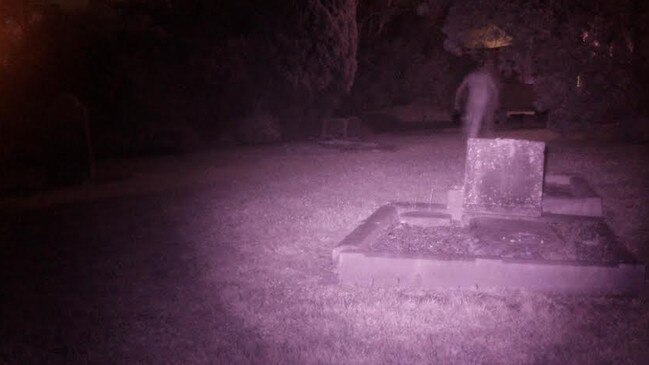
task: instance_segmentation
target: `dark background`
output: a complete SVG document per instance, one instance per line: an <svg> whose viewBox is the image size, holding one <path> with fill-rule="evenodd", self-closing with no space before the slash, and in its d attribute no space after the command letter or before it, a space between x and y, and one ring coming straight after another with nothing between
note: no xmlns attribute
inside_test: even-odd
<svg viewBox="0 0 649 365"><path fill-rule="evenodd" d="M319 135L321 118L359 116L372 127L369 112L420 103L448 111L458 82L485 57L497 57L504 81L536 96L529 107L546 116L548 128L567 134L617 126L621 145L563 139L548 144L545 172L581 174L604 200L604 218L628 249L646 264L649 208L647 145L629 145L647 140L646 98L648 5L641 1L363 0L257 0L75 1L0 0L0 196L0 364L35 364L350 363L641 363L649 357L649 306L647 298L558 296L518 292L376 290L336 285L330 250L387 201L443 202L447 190L462 180L466 145L457 132L369 138L366 151L340 150L313 143L291 143ZM510 38L509 45L496 51L467 45L481 42L466 35L494 25ZM96 181L68 189L49 188L87 180L93 156L100 160ZM222 147L280 142L286 145L245 148ZM203 153L174 156L185 151L217 148Z"/></svg>
<svg viewBox="0 0 649 365"><path fill-rule="evenodd" d="M489 52L496 55L504 79L519 84L527 77L536 96L534 109L547 114L548 127L562 132L583 129L602 123L621 123L626 141L642 140L646 99L648 6L640 0L509 1L345 0L268 1L258 0L139 0L37 1L3 0L0 6L0 162L3 167L48 165L47 152L59 148L61 138L79 138L79 133L52 132L65 127L52 122L52 108L62 95L71 95L87 108L91 145L97 158L215 147L230 144L288 141L317 135L322 117L360 115L365 111L409 103L419 99L446 111L460 78ZM494 51L466 47L467 32L493 24L512 38L510 46Z"/></svg>

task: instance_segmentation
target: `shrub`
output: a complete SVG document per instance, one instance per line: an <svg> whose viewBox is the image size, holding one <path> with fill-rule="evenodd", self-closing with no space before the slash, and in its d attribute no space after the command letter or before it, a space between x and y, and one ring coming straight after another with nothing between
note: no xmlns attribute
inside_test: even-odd
<svg viewBox="0 0 649 365"><path fill-rule="evenodd" d="M259 112L253 112L252 114L242 119L239 125L237 125L236 139L240 142L246 144L258 144L280 142L282 138L281 128L278 119L268 114Z"/></svg>
<svg viewBox="0 0 649 365"><path fill-rule="evenodd" d="M455 62L453 56L444 51L443 44L444 36L440 29L444 18L445 10L449 5L444 2L424 2L403 0L392 2L383 2L361 1L359 12L360 41L359 54L359 68L356 82L352 92L352 107L357 111L374 109L386 106L407 104L415 100L422 100L440 106L448 106L454 88L461 78L464 70L464 64Z"/></svg>
<svg viewBox="0 0 649 365"><path fill-rule="evenodd" d="M451 8L444 27L447 49L456 53L467 52L463 47L463 36L472 29L494 25L512 37L511 45L499 51L500 69L508 76L520 75L522 79L533 82L537 97L536 106L538 111L548 111L548 123L552 128L564 131L587 128L590 124L599 123L605 114L611 110L632 107L635 102L635 92L633 88L632 45L634 41L631 37L633 1L629 0L613 3L602 0L572 0L569 6L561 2L515 0L506 2L497 0L478 0L474 1L456 1Z"/></svg>

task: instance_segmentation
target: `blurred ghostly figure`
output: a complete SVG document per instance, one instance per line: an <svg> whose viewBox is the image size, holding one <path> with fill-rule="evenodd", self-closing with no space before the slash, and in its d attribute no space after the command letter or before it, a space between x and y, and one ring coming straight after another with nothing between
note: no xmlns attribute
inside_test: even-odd
<svg viewBox="0 0 649 365"><path fill-rule="evenodd" d="M499 105L499 85L496 68L492 62L486 62L482 67L472 72L465 77L457 90L455 98L455 111L459 112L464 104L462 120L463 124L463 128L466 138L473 138L477 137L482 127L487 135L493 132L495 113Z"/></svg>

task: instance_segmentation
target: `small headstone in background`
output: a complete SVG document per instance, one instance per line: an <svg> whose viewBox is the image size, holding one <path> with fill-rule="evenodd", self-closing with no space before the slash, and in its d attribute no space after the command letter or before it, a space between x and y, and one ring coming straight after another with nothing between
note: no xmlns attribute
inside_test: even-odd
<svg viewBox="0 0 649 365"><path fill-rule="evenodd" d="M540 216L542 212L542 198L545 143L524 140L506 139L489 139L473 138L468 140L464 192L464 209L469 212L532 216Z"/></svg>

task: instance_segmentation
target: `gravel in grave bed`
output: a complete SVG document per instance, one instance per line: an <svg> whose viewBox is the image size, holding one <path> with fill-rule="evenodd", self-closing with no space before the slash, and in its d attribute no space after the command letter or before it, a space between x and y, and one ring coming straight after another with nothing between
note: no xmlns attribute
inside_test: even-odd
<svg viewBox="0 0 649 365"><path fill-rule="evenodd" d="M574 249L575 259L579 261L592 262L607 262L614 263L620 261L620 257L626 259L628 254L621 249L614 234L606 224L600 221L588 221L584 222L552 222L549 225L565 244L565 247L569 247Z"/></svg>
<svg viewBox="0 0 649 365"><path fill-rule="evenodd" d="M531 227L508 224L502 227L496 225L472 225L468 227L451 226L425 227L402 223L394 224L384 231L370 246L372 252L419 256L432 256L451 259L460 259L478 256L508 259L522 259L560 261L575 261L599 263L614 263L619 260L614 237L603 223L592 223L563 222L529 226Z"/></svg>
<svg viewBox="0 0 649 365"><path fill-rule="evenodd" d="M426 255L444 256L451 258L461 258L470 256L478 239L466 228L450 226L434 227L424 227L406 224L402 223L398 223L391 226L371 244L371 250L377 252L385 252L399 254Z"/></svg>

